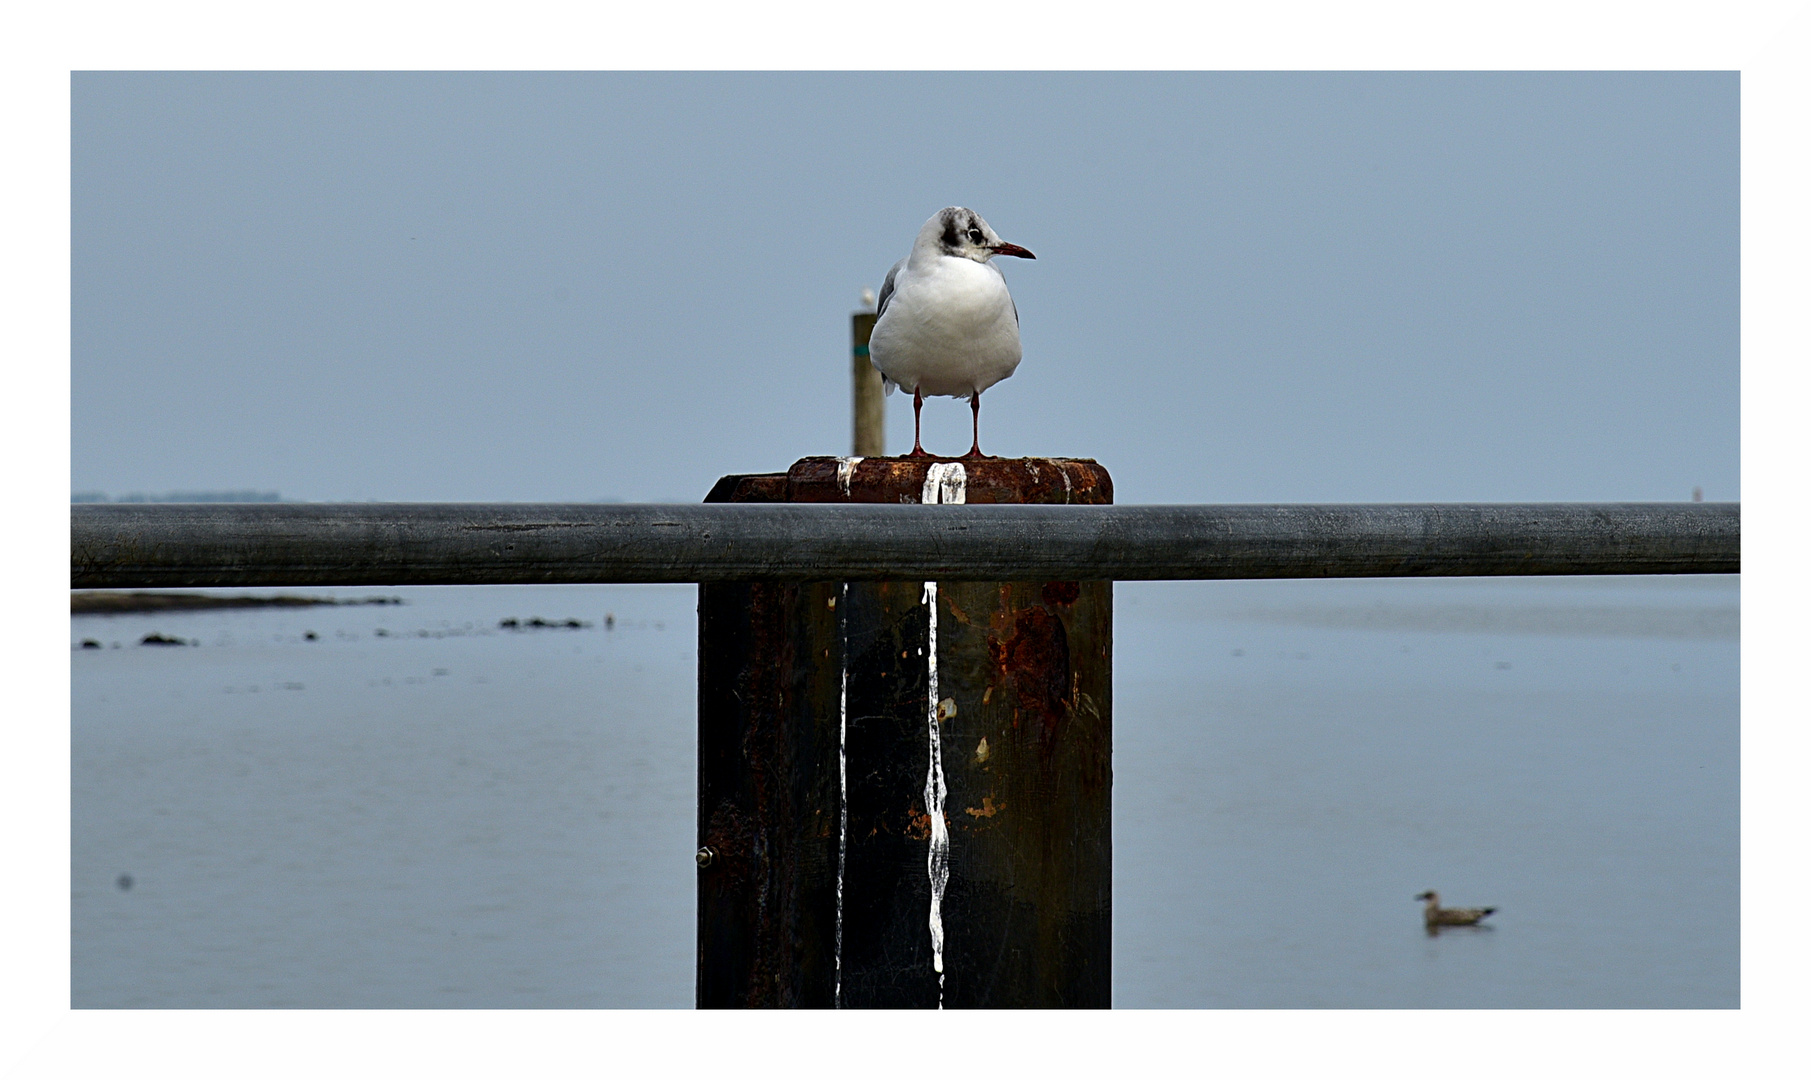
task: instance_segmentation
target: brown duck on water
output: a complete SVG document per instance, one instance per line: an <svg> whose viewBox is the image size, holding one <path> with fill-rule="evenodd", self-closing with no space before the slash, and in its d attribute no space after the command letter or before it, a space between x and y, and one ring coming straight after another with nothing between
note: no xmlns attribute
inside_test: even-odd
<svg viewBox="0 0 1811 1080"><path fill-rule="evenodd" d="M1495 912L1495 907L1477 908L1443 908L1439 906L1439 898L1436 892L1430 890L1418 895L1413 899L1425 901L1424 920L1427 928L1431 933L1444 926L1476 926L1483 918Z"/></svg>

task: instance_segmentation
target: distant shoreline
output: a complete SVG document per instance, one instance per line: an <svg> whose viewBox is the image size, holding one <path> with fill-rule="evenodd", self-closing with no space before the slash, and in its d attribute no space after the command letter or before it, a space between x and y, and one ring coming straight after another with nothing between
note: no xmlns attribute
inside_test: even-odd
<svg viewBox="0 0 1811 1080"><path fill-rule="evenodd" d="M329 597L278 596L226 596L189 593L166 593L87 591L71 591L71 615L92 615L276 607L300 607L330 605L390 605L403 603L398 597L375 597L341 600Z"/></svg>

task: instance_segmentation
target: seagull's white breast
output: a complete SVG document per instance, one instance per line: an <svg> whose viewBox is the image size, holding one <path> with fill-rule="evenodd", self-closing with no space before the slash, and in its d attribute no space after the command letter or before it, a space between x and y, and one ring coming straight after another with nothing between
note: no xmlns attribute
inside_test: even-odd
<svg viewBox="0 0 1811 1080"><path fill-rule="evenodd" d="M908 391L915 389L928 396L969 397L1013 374L1022 356L1016 313L1003 276L993 265L963 258L938 255L926 260L910 259L896 274L893 293L870 338L870 356L884 376Z"/></svg>

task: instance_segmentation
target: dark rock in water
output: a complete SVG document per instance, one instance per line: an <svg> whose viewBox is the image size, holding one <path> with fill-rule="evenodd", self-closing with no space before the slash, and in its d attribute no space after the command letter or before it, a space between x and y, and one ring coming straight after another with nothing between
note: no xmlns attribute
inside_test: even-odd
<svg viewBox="0 0 1811 1080"><path fill-rule="evenodd" d="M607 613L604 622L604 626L606 630L613 629L615 621L613 613Z"/></svg>
<svg viewBox="0 0 1811 1080"><path fill-rule="evenodd" d="M514 629L518 627L518 620L511 618L507 618L499 621L499 628Z"/></svg>
<svg viewBox="0 0 1811 1080"><path fill-rule="evenodd" d="M590 623L572 618L561 620L547 620L540 617L534 617L523 621L512 618L503 619L499 623L499 628L510 629L580 629L590 627Z"/></svg>
<svg viewBox="0 0 1811 1080"><path fill-rule="evenodd" d="M84 639L81 643L81 648L86 649L98 649L102 648L101 644L97 641L93 639Z"/></svg>
<svg viewBox="0 0 1811 1080"><path fill-rule="evenodd" d="M170 637L154 632L143 637L139 644L143 645L182 646L191 644L187 640L176 637Z"/></svg>
<svg viewBox="0 0 1811 1080"><path fill-rule="evenodd" d="M122 891L129 891L132 887L134 883L133 877L129 874L122 873L116 880L117 887Z"/></svg>
<svg viewBox="0 0 1811 1080"><path fill-rule="evenodd" d="M310 641L318 640L318 636L314 631L309 631L304 633L304 639Z"/></svg>

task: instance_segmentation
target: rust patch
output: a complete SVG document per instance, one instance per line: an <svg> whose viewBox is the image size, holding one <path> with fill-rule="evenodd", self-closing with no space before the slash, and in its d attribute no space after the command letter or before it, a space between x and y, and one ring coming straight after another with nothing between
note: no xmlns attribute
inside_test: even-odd
<svg viewBox="0 0 1811 1080"><path fill-rule="evenodd" d="M965 808L965 813L976 818L990 818L1005 808L1003 804L996 806L993 801L991 796L984 796L981 808Z"/></svg>
<svg viewBox="0 0 1811 1080"><path fill-rule="evenodd" d="M931 819L928 813L918 809L914 809L908 812L908 822L903 831L903 835L914 840L928 840L931 834ZM947 814L945 818L947 828Z"/></svg>
<svg viewBox="0 0 1811 1080"><path fill-rule="evenodd" d="M1019 719L1019 711L1024 710L1036 718L1041 736L1045 741L1055 736L1071 705L1073 686L1067 633L1061 621L1042 607L1031 607L1017 613L1012 635L1004 640L989 640L989 649L996 667L1010 685L1019 708L1015 710L1015 727Z"/></svg>
<svg viewBox="0 0 1811 1080"><path fill-rule="evenodd" d="M785 502L787 473L768 474L735 474L722 477L705 497L704 503L730 502Z"/></svg>
<svg viewBox="0 0 1811 1080"><path fill-rule="evenodd" d="M1045 604L1066 606L1074 604L1080 593L1079 583L1072 581L1062 581L1043 584L1041 592L1042 599Z"/></svg>
<svg viewBox="0 0 1811 1080"><path fill-rule="evenodd" d="M840 459L833 457L808 457L795 463L777 487L774 473L757 478L737 477L721 486L726 489L717 501L727 501L732 492L736 501L837 502L915 502L931 463L961 460L952 458L866 457L849 470L847 493L838 475ZM1034 458L992 458L962 461L966 475L966 502L972 504L1015 503L1060 503L1105 504L1112 503L1112 482L1106 470L1090 459Z"/></svg>

